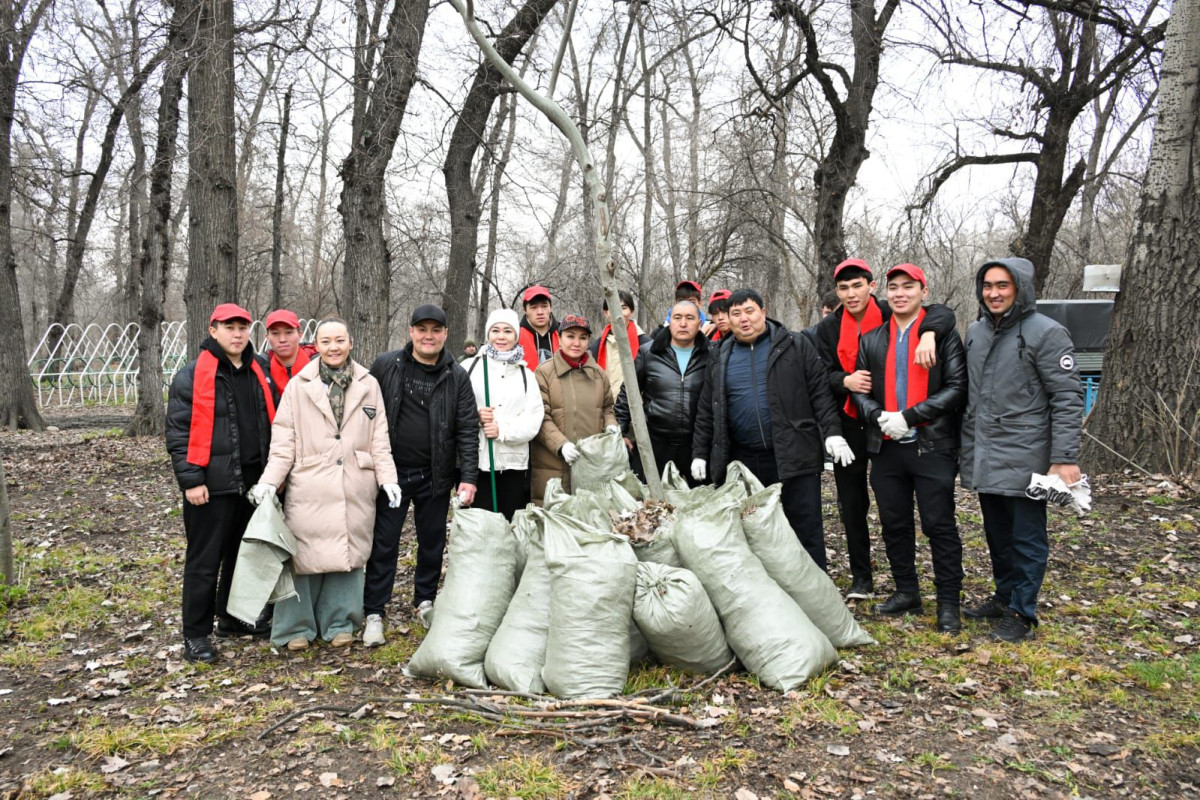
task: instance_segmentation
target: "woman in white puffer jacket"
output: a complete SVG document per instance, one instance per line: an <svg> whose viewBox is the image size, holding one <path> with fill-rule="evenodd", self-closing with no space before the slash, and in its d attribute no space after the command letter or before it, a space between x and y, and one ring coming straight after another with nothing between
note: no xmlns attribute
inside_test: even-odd
<svg viewBox="0 0 1200 800"><path fill-rule="evenodd" d="M517 344L519 321L516 312L510 309L498 309L489 315L485 329L486 342L477 355L461 364L469 375L479 408L480 420L479 453L479 475L474 507L486 510L497 510L510 520L514 511L525 506L530 500L529 443L539 432L544 415L540 390L532 372L524 365L522 348ZM494 507L491 490L494 471L496 501ZM491 454L489 458L489 439L491 443Z"/></svg>

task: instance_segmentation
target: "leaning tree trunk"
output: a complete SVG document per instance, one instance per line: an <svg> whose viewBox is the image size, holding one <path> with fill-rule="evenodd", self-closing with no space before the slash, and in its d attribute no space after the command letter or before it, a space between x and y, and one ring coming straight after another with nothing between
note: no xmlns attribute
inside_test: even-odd
<svg viewBox="0 0 1200 800"><path fill-rule="evenodd" d="M595 261L609 308L620 309L620 303L616 279L616 267L611 255L608 197L604 193L603 183L581 131L570 117L551 99L540 93L522 79L493 47L475 20L472 11L459 0L450 0L451 4L462 16L470 33L488 60L509 83L556 126L569 141L583 178L586 195L590 197L594 223ZM646 423L640 389L636 379L625 383L635 441L638 447L651 498L662 499L661 482L653 454ZM612 330L616 337L622 371L627 375L635 374L634 363L626 325L613 325Z"/></svg>
<svg viewBox="0 0 1200 800"><path fill-rule="evenodd" d="M1200 305L1200 164L1195 154L1200 153L1200 3L1176 3L1168 24L1159 96L1159 112L1139 214L1138 227L1130 248L1112 319L1104 360L1105 372L1098 403L1089 422L1085 460L1092 469L1116 470L1134 463L1148 471L1195 476L1200 465L1200 316L1195 312Z"/></svg>
<svg viewBox="0 0 1200 800"><path fill-rule="evenodd" d="M188 356L195 354L207 331L209 315L217 304L237 301L238 236L234 107L234 33L232 0L194 0L199 10L188 76L188 202L189 206L188 265L185 287Z"/></svg>
<svg viewBox="0 0 1200 800"><path fill-rule="evenodd" d="M11 0L0 0L0 259L3 273L0 277L0 328L6 334L0 338L0 427L44 430L44 423L38 409L27 367L25 338L17 278L17 266L13 247L11 221L12 183L12 146L11 133L15 110L15 100L23 58L31 38L51 0L41 0L22 18L27 3L14 6Z"/></svg>
<svg viewBox="0 0 1200 800"><path fill-rule="evenodd" d="M396 143L416 73L430 0L395 0L379 56L378 71L374 70L374 54L378 44L377 31L373 30L363 3L357 16L352 133L349 153L340 168L343 186L339 207L344 229L344 261L341 305L361 354L370 360L388 348L389 340L391 262L384 234L385 199L384 184L386 169Z"/></svg>
<svg viewBox="0 0 1200 800"><path fill-rule="evenodd" d="M171 24L168 42L165 48L165 65L158 112L155 152L150 174L150 212L145 238L141 244L139 258L139 280L138 395L134 416L126 430L127 436L160 435L165 431L165 411L163 401L162 340L161 326L168 283L171 248L171 186L176 153L183 79L188 65L188 41L194 33L195 16L177 6Z"/></svg>
<svg viewBox="0 0 1200 800"><path fill-rule="evenodd" d="M492 108L504 84L502 76L485 59L476 70L474 80L457 117L443 166L443 173L446 184L451 227L449 258L442 301L448 320L449 338L446 346L454 353L460 352L466 334L471 281L477 270L478 232L481 216L481 198L472 182L472 162L484 138ZM526 0L499 34L496 49L507 65L513 63L536 32L545 16L552 10L557 0Z"/></svg>

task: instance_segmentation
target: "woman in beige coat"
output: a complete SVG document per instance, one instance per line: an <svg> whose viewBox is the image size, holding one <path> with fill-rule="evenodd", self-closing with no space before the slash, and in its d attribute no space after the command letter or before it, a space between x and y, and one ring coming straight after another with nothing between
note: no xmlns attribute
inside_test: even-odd
<svg viewBox="0 0 1200 800"><path fill-rule="evenodd" d="M607 429L619 433L614 412L614 403L607 374L590 357L587 349L591 334L590 324L582 315L568 314L559 324L560 348L549 361L542 363L534 373L540 388L544 407L544 416L541 428L531 447L532 496L534 503L542 504L547 482L554 477L561 478L565 491L570 491L570 476L567 467L581 455L575 442Z"/></svg>
<svg viewBox="0 0 1200 800"><path fill-rule="evenodd" d="M319 322L314 336L319 358L311 361L288 382L275 417L268 462L259 483L250 490L252 503L270 499L285 482L284 518L298 545L292 564L298 597L276 603L272 628L272 643L293 650L303 649L319 636L336 647L348 646L363 617L364 568L371 551L376 498L381 488L395 507L400 499L380 386L367 369L348 358L353 344L345 322L332 316Z"/></svg>

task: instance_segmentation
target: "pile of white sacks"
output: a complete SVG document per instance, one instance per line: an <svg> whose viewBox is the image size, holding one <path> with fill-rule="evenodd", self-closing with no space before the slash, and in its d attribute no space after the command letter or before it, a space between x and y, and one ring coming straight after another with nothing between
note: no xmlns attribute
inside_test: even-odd
<svg viewBox="0 0 1200 800"><path fill-rule="evenodd" d="M614 516L638 513L645 490L630 473L622 438L604 433L580 442L583 457L572 467L573 494L565 494L555 480L548 486L544 509L531 506L517 513L511 526L500 515L481 509L456 510L448 544L448 569L430 630L406 669L408 675L452 680L461 686L550 694L563 698L601 698L622 694L631 666L652 655L661 662L697 674L713 673L735 657L765 685L785 692L796 688L838 659L836 649L874 643L846 607L837 588L804 550L783 514L778 484L766 488L738 462L732 463L725 486L690 489L670 464L664 474L665 499L673 508L645 543L614 533Z"/></svg>

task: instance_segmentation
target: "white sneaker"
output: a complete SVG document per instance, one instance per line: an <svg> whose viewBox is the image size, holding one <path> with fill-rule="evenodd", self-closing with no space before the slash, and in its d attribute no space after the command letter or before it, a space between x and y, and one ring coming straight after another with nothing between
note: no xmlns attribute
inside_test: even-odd
<svg viewBox="0 0 1200 800"><path fill-rule="evenodd" d="M368 647L380 646L385 644L384 629L384 623L380 614L372 614L367 616L362 638L364 645Z"/></svg>
<svg viewBox="0 0 1200 800"><path fill-rule="evenodd" d="M427 600L421 602L416 609L416 614L421 624L427 629L431 627L434 611L434 605L432 601Z"/></svg>

